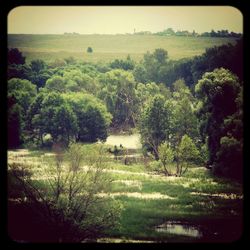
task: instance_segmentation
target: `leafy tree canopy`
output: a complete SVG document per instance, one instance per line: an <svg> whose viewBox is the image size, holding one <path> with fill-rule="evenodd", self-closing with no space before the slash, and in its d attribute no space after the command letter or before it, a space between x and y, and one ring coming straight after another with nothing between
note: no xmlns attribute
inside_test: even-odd
<svg viewBox="0 0 250 250"><path fill-rule="evenodd" d="M9 66L11 64L25 64L25 58L22 54L22 52L21 52L16 48L10 48L12 49L8 49L8 62Z"/></svg>

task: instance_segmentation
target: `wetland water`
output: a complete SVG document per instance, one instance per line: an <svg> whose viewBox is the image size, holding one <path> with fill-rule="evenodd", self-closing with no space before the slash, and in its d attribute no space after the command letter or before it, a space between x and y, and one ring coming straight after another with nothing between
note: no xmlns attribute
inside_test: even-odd
<svg viewBox="0 0 250 250"><path fill-rule="evenodd" d="M131 135L112 135L108 136L106 141L105 144L115 146L115 145L119 147L120 145L120 143L123 147L131 149L140 149L142 146L140 142L140 138L139 134L133 134Z"/></svg>
<svg viewBox="0 0 250 250"><path fill-rule="evenodd" d="M202 233L198 227L192 225L184 224L178 221L169 221L171 222L167 222L156 227L156 231L159 232L167 233L171 234L187 236L192 237L198 238L202 237Z"/></svg>
<svg viewBox="0 0 250 250"><path fill-rule="evenodd" d="M233 218L229 219L220 219L201 221L192 222L190 221L178 221L170 220L166 222L155 227L155 231L168 235L182 236L190 238L198 242L232 242L236 240L239 240L243 231L242 222L239 218Z"/></svg>

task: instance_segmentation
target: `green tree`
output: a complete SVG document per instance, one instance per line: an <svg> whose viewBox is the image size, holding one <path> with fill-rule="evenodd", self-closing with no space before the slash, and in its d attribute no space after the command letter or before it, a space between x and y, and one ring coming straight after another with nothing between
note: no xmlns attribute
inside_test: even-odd
<svg viewBox="0 0 250 250"><path fill-rule="evenodd" d="M150 101L154 96L158 94L159 95L160 93L161 95L159 86L153 82L152 83L142 84L144 83L139 83L137 84L136 93L139 103L140 112L142 112L145 108L146 104L150 102Z"/></svg>
<svg viewBox="0 0 250 250"><path fill-rule="evenodd" d="M127 59L125 60L116 59L110 63L110 67L113 69L117 68L118 69L129 70L133 70L135 65L135 62L131 60L130 56L128 55Z"/></svg>
<svg viewBox="0 0 250 250"><path fill-rule="evenodd" d="M105 86L99 94L100 97L106 101L106 105L113 116L112 127L126 129L131 127L135 127L138 118L138 102L135 89L136 85L134 78L132 73L120 69L116 69L111 71L104 74L99 80L101 84Z"/></svg>
<svg viewBox="0 0 250 250"><path fill-rule="evenodd" d="M216 160L213 171L216 175L222 176L226 176L230 178L242 181L243 172L242 168L243 164L243 143L233 137L232 137L225 136L220 139L220 148L216 155Z"/></svg>
<svg viewBox="0 0 250 250"><path fill-rule="evenodd" d="M35 60L32 60L30 64L29 71L25 74L27 75L27 79L37 86L37 91L39 91L39 88L44 87L46 82L52 75L52 73L48 69L48 65L43 60L39 59Z"/></svg>
<svg viewBox="0 0 250 250"><path fill-rule="evenodd" d="M46 81L45 87L53 91L64 92L66 88L66 82L64 78L61 76L55 75L53 76Z"/></svg>
<svg viewBox="0 0 250 250"><path fill-rule="evenodd" d="M32 81L29 77L31 71L30 67L26 64L12 64L8 66L7 78L8 80L13 78L26 79Z"/></svg>
<svg viewBox="0 0 250 250"><path fill-rule="evenodd" d="M34 99L36 95L36 86L29 81L16 78L13 78L8 81L8 97L13 98L14 98L16 104L16 105L12 105L10 106L8 110L8 114L9 118L15 113L17 115L17 104L18 106L18 119L20 123L20 131L19 129L20 135L20 140L22 144L25 141L27 125L27 112L29 108L30 105Z"/></svg>
<svg viewBox="0 0 250 250"><path fill-rule="evenodd" d="M113 88L110 92L109 89L110 89L109 86L108 87L104 87L99 91L98 96L99 99L104 100L108 111L109 112L112 114L116 113L115 112L115 99L116 101L115 92Z"/></svg>
<svg viewBox="0 0 250 250"><path fill-rule="evenodd" d="M41 112L42 104L42 103L44 99L49 93L50 92L46 89L42 89L37 95L36 97L31 104L28 110L27 119L27 129L29 132L29 139L33 142L44 145L43 144L43 138L46 133L44 119L43 121Z"/></svg>
<svg viewBox="0 0 250 250"><path fill-rule="evenodd" d="M167 99L170 99L171 97L171 93L169 89L162 84L157 84L153 82L145 84L142 83L138 83L136 89L136 95L139 103L138 108L140 112L137 113L142 113L146 106L154 96L161 94L162 95Z"/></svg>
<svg viewBox="0 0 250 250"><path fill-rule="evenodd" d="M41 119L43 120L45 132L52 136L53 141L64 141L67 145L70 141L70 138L76 134L78 130L77 121L77 117L68 103L64 100L62 96L57 93L52 92L44 98L42 102L41 113Z"/></svg>
<svg viewBox="0 0 250 250"><path fill-rule="evenodd" d="M66 90L77 92L78 91L83 91L88 92L94 94L99 91L99 86L97 81L95 81L94 77L89 76L87 73L83 73L79 70L81 69L71 69L68 71L64 71L63 76L63 78L66 84L65 85Z"/></svg>
<svg viewBox="0 0 250 250"><path fill-rule="evenodd" d="M189 136L185 135L184 135L181 140L178 150L177 157L177 169L176 174L179 176L183 175L187 170L188 168L189 163L192 162L196 161L199 155L199 152L195 145L193 141Z"/></svg>
<svg viewBox="0 0 250 250"><path fill-rule="evenodd" d="M157 50L156 48L153 54L155 58L159 64L163 64L167 62L166 61L168 58L168 52L165 50L161 48L158 48Z"/></svg>
<svg viewBox="0 0 250 250"><path fill-rule="evenodd" d="M45 70L46 71L43 71L38 74L33 72L29 74L27 78L33 83L37 86L37 91L39 91L39 89L44 87L48 79L52 77L51 76L50 72Z"/></svg>
<svg viewBox="0 0 250 250"><path fill-rule="evenodd" d="M133 74L136 81L140 83L146 83L148 81L147 76L146 70L144 66L140 63L141 64L138 64L134 67Z"/></svg>
<svg viewBox="0 0 250 250"><path fill-rule="evenodd" d="M152 53L148 52L145 54L144 55L143 61L143 65L145 69L146 77L144 78L148 80L146 81L153 81L157 83L161 82L161 77L159 73L163 71L164 68L164 71L167 64L168 54L168 53L166 50L159 48Z"/></svg>
<svg viewBox="0 0 250 250"><path fill-rule="evenodd" d="M146 75L146 77L145 77L148 81L152 81L157 82L158 78L159 66L153 54L152 54L148 52L145 55L144 53L143 61L143 65L145 69Z"/></svg>
<svg viewBox="0 0 250 250"><path fill-rule="evenodd" d="M171 28L168 28L162 32L166 33L164 34L171 35L175 35L175 31Z"/></svg>
<svg viewBox="0 0 250 250"><path fill-rule="evenodd" d="M63 97L73 110L73 111L77 118L77 124L79 129L75 135L76 141L81 142L95 142L98 140L105 141L107 137L107 129L110 124L112 116L108 113L106 108L104 104L100 102L100 100L89 94L75 93L64 93Z"/></svg>
<svg viewBox="0 0 250 250"><path fill-rule="evenodd" d="M171 140L172 146L176 147L180 142L182 137L186 134L193 139L196 143L199 139L198 120L195 114L195 99L192 95L190 90L185 84L184 79L178 79L173 85L173 90L174 88L172 102L173 107L172 122L174 124L172 127L172 135Z"/></svg>
<svg viewBox="0 0 250 250"><path fill-rule="evenodd" d="M195 57L193 62L191 66L190 72L192 73L194 82L195 83L200 79L205 72L210 72L217 68L223 67L223 68L228 69L233 73L237 75L241 81L243 78L243 42L240 38L235 45L230 44L218 46L206 49L205 53L200 56Z"/></svg>
<svg viewBox="0 0 250 250"><path fill-rule="evenodd" d="M171 174L168 168L167 169L167 165L172 163L174 159L174 153L173 151L167 142L165 142L160 145L158 150L159 152L159 158L163 166L164 172L167 176Z"/></svg>
<svg viewBox="0 0 250 250"><path fill-rule="evenodd" d="M122 125L124 128L129 127L135 127L137 120L136 111L137 107L137 103L135 91L135 82L132 80L125 80L125 82L122 78L120 82L117 86L116 93L115 110L113 123L115 124Z"/></svg>
<svg viewBox="0 0 250 250"><path fill-rule="evenodd" d="M9 65L14 64L25 64L25 58L22 54L22 52L21 52L16 48L10 48L12 49L8 49L8 63Z"/></svg>
<svg viewBox="0 0 250 250"><path fill-rule="evenodd" d="M32 60L30 64L31 70L36 73L37 73L37 74L46 69L47 65L46 64L43 60L39 59L35 60Z"/></svg>
<svg viewBox="0 0 250 250"><path fill-rule="evenodd" d="M9 96L11 97L8 97L8 149L13 148L17 148L19 147L21 143L20 139L20 107L16 102L15 98L13 96Z"/></svg>
<svg viewBox="0 0 250 250"><path fill-rule="evenodd" d="M196 93L198 97L201 100L198 114L201 121L201 125L200 127L203 139L207 137L208 141L209 159L208 165L209 164L216 168L216 166L225 166L220 161L224 158L217 155L221 148L221 138L225 136L230 138L235 136L238 141L242 140L242 125L241 117L242 113L241 100L241 90L238 78L228 70L221 68L215 70L212 72L205 73L202 78L198 83L195 88ZM242 165L235 166L239 163L234 161L234 168L241 172ZM224 145L230 145L233 143L228 143L224 140ZM218 172L223 172L222 170Z"/></svg>
<svg viewBox="0 0 250 250"><path fill-rule="evenodd" d="M88 53L92 53L93 51L94 50L90 47L88 47L87 50Z"/></svg>
<svg viewBox="0 0 250 250"><path fill-rule="evenodd" d="M160 144L164 141L169 141L171 122L171 112L172 106L170 102L166 101L162 95L156 95L146 107L144 111L141 116L140 120L139 131L140 129L141 138L143 146L153 153L155 159L159 160L159 155L158 148Z"/></svg>
<svg viewBox="0 0 250 250"><path fill-rule="evenodd" d="M226 176L239 181L242 181L243 173L243 91L242 87L235 101L237 106L237 111L232 115L227 117L224 121L224 127L223 132L224 136L220 139L220 148L216 155L216 160L214 166L213 172L218 175Z"/></svg>
<svg viewBox="0 0 250 250"><path fill-rule="evenodd" d="M8 95L10 96L14 96L17 102L20 106L22 109L22 111L21 112L23 117L25 117L27 111L32 101L36 95L36 86L30 82L31 81L15 78L13 78L8 81Z"/></svg>

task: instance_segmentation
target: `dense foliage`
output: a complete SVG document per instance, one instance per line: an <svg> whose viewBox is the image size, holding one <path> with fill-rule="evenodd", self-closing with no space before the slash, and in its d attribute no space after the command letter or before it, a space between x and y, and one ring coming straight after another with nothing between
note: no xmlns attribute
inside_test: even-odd
<svg viewBox="0 0 250 250"><path fill-rule="evenodd" d="M52 242L57 243L62 242L66 243L81 242L84 240L93 240L105 233L104 231L119 227L119 219L122 207L120 203L111 198L105 199L97 195L101 192L110 193L110 178L104 171L106 150L100 145L83 146L79 144L70 144L66 152L59 144L55 144L53 148L55 155L54 161L45 162L50 166L46 170L47 174L53 176L53 178L48 178L45 186L36 187L38 184L32 178L33 172L26 166L11 164L9 174L9 180L13 186L8 198L14 198L18 197L21 201L18 207L15 211L19 216L18 221L25 220L25 226L22 233L16 234L15 226L20 227L11 223L9 235L15 239L23 235L23 240L30 242ZM89 168L86 172L81 169L83 163L88 165ZM23 214L19 214L22 210ZM22 208L23 202L25 204Z"/></svg>
<svg viewBox="0 0 250 250"><path fill-rule="evenodd" d="M214 171L219 174L240 179L242 174L242 147L243 142L242 111L242 96L241 88L238 77L225 69L221 68L208 73L204 74L201 80L199 80L195 88L197 95L201 100L198 114L201 121L201 130L203 137L203 140L206 136L208 140L209 160L208 164L214 165Z"/></svg>
<svg viewBox="0 0 250 250"><path fill-rule="evenodd" d="M164 141L169 139L171 126L170 123L170 114L172 111L171 103L165 100L162 95L156 95L152 100L147 106L142 114L140 124L140 131L143 145L147 148L147 150L151 151L157 160L159 159L159 155L158 148L160 144Z"/></svg>
<svg viewBox="0 0 250 250"><path fill-rule="evenodd" d="M167 51L160 48L145 54L141 62L137 63L128 55L126 59L117 59L107 63L87 63L78 61L72 57L57 59L53 62L46 62L40 59L25 63L25 59L17 48L8 50L8 86L9 128L8 132L9 147L17 147L23 144L50 145L59 141L67 145L72 141L81 142L88 142L105 141L109 131L128 131L135 128L140 131L144 152L152 153L155 159L164 158L164 150L171 156L169 149L159 149L160 145L168 145L171 149L174 156L173 161L179 164L184 161L180 152L183 138L189 137L199 153L195 161L212 166L215 174L232 177L241 176L242 148L242 78L242 39L234 46L230 44L207 49L204 54L190 59L170 60Z"/></svg>
<svg viewBox="0 0 250 250"><path fill-rule="evenodd" d="M20 51L16 48L11 48L13 49L8 49L8 64L10 65L14 64L17 65L21 64L21 65L25 64L25 58Z"/></svg>
<svg viewBox="0 0 250 250"><path fill-rule="evenodd" d="M63 94L63 96L72 109L76 116L77 120L77 125L79 129L74 131L75 138L77 142L95 142L98 140L105 141L107 137L107 130L110 124L112 118L111 114L107 112L106 106L99 101L94 96L89 94L73 93L66 93L68 94Z"/></svg>
<svg viewBox="0 0 250 250"><path fill-rule="evenodd" d="M8 228L10 237L17 241L38 242L82 242L103 240L107 237L126 237L158 239L165 242L165 237L160 230L164 229L163 224L157 227L159 222L169 218L178 222L185 218L184 227L188 226L187 221L209 220L209 225L204 227L203 241L210 238L215 241L221 237L217 230L223 226L214 225L215 220L224 225L222 218L231 218L238 221L233 231L223 227L222 231L230 240L239 237L241 225L242 195L241 184L243 172L243 103L242 40L234 46L230 44L207 49L204 54L188 59L170 60L168 51L160 48L147 52L140 62L136 62L128 55L126 59L115 59L108 62L87 63L70 56L58 58L53 61L31 60L28 64L20 51L16 48L8 50L8 149L22 149L8 151ZM110 133L124 139L123 133L132 134L132 138L139 138L143 148L133 148L122 143L113 147L103 145ZM189 36L189 33L168 29L164 35ZM82 53L90 57L95 57L97 52L87 45ZM196 239L180 234L180 239ZM166 241L175 239L171 232ZM223 31L218 33L222 36L231 34ZM210 36L218 36L216 32L211 32ZM157 171L157 175L153 175L151 171ZM196 36L195 30L191 35Z"/></svg>

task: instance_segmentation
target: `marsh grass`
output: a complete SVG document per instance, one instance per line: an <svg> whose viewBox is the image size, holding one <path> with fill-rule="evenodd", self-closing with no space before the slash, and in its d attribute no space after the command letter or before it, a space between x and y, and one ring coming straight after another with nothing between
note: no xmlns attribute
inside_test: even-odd
<svg viewBox="0 0 250 250"><path fill-rule="evenodd" d="M131 240L142 240L160 242L192 241L197 240L190 237L170 234L166 232L156 232L155 227L168 221L176 220L181 221L187 221L196 225L204 224L209 231L208 235L212 235L214 228L211 221L220 226L219 220L227 223L231 220L237 221L236 226L241 219L243 202L242 186L225 179L214 178L206 168L195 166L191 166L183 177L168 176L150 171L142 164L124 165L118 162L113 159L106 163L105 171L111 180L111 195L114 194L114 199L121 202L124 208L122 212L119 230L107 230L105 237L110 238L108 241L121 241L128 242ZM52 152L44 151L8 151L9 164L24 164L34 175L34 182L37 188L44 189L49 185L50 166L53 161L53 156ZM9 174L9 190L10 198L17 199L21 194L18 193L18 187ZM222 236L226 239L230 232L219 229L218 242ZM207 241L212 240L207 235ZM240 231L239 225L235 230ZM83 167L81 171L85 171Z"/></svg>

